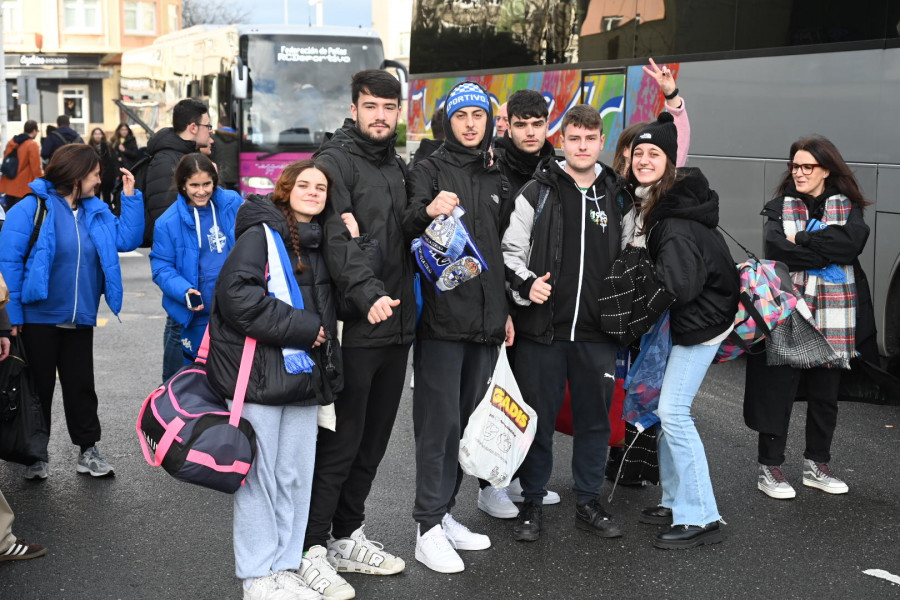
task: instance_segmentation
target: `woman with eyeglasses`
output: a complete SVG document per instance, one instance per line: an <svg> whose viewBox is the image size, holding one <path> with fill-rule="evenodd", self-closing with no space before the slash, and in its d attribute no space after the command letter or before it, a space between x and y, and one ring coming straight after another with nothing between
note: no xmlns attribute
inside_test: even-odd
<svg viewBox="0 0 900 600"><path fill-rule="evenodd" d="M837 422L839 387L842 373L860 348L874 344L875 327L868 282L858 260L869 234L869 228L863 220L863 208L868 205L852 172L833 143L820 135L797 140L790 148L789 161L777 190L777 197L768 203L762 213L768 220L764 228L765 258L785 263L791 272L796 295L803 298L811 309L816 327L832 345L840 357L836 363L817 368L799 369L788 366L767 366L765 352L749 352L746 372L744 415L746 424L758 432L758 489L774 499L791 499L797 495L782 469L793 402L799 394L808 400L802 484L832 494L848 493L848 486L830 469L832 441Z"/></svg>

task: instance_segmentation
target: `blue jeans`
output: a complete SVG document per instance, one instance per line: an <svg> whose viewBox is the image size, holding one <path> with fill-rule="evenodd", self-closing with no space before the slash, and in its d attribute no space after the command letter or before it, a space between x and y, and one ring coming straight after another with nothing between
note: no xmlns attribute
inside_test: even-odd
<svg viewBox="0 0 900 600"><path fill-rule="evenodd" d="M660 396L658 412L661 422L662 432L658 444L660 480L663 490L661 505L673 509L673 525L704 525L720 519L713 492L705 451L690 414L691 404L718 349L717 345L708 346L702 345L682 346L674 345L669 357Z"/></svg>
<svg viewBox="0 0 900 600"><path fill-rule="evenodd" d="M162 374L162 380L166 381L184 366L183 352L182 347L182 326L170 316L167 316L164 332L164 344Z"/></svg>

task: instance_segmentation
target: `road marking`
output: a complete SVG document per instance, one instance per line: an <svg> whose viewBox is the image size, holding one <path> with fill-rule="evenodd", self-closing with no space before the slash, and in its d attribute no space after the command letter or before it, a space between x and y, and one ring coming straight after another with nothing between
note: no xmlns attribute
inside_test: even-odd
<svg viewBox="0 0 900 600"><path fill-rule="evenodd" d="M868 575L884 579L892 583L900 585L900 576L895 575L886 571L879 569L871 569L863 571L863 573Z"/></svg>
<svg viewBox="0 0 900 600"><path fill-rule="evenodd" d="M131 251L127 252L120 252L118 253L120 258L135 257L143 257L144 255L136 251Z"/></svg>
<svg viewBox="0 0 900 600"><path fill-rule="evenodd" d="M102 327L108 324L109 320L108 318L98 318L97 321L97 325L98 327Z"/></svg>

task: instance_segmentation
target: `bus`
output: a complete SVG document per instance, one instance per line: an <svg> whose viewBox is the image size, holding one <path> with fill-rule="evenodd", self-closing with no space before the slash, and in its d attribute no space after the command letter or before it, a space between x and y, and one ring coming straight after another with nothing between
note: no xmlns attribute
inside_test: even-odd
<svg viewBox="0 0 900 600"><path fill-rule="evenodd" d="M290 25L200 25L162 36L149 46L126 51L122 55L119 107L150 133L171 124L172 107L180 100L187 97L199 99L208 104L212 124L227 122L238 132L240 141L240 191L245 196L250 193L268 193L285 165L314 153L328 133L342 126L351 102L350 77L359 70L394 67L405 86L405 66L384 59L381 40L373 29Z"/></svg>
<svg viewBox="0 0 900 600"><path fill-rule="evenodd" d="M413 152L419 140L430 136L430 117L456 82L476 80L488 91L496 107L518 88L540 90L550 106L549 138L558 146L562 116L573 104L589 103L602 113L606 139L602 161L609 165L622 128L635 122L653 120L665 104L655 82L641 70L651 57L673 70L691 122L689 165L701 168L720 197L720 224L753 252L762 253L762 207L770 199L783 172L791 143L801 136L816 133L831 138L853 169L867 198L875 203L864 214L872 232L860 260L871 284L878 328L879 350L894 373L900 364L900 176L900 3L895 0L859 0L853 3L792 0L417 0L413 9L410 48L410 92L408 110L408 149ZM732 244L732 255L744 261L744 252Z"/></svg>

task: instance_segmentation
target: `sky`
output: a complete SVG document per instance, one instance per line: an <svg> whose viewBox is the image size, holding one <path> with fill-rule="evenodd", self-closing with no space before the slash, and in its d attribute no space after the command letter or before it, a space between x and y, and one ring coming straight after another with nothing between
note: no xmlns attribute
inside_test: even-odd
<svg viewBox="0 0 900 600"><path fill-rule="evenodd" d="M323 0L323 17L325 25L342 26L359 26L370 27L372 23L372 13L371 0ZM284 0L231 0L236 4L246 8L251 15L248 23L255 24L279 24L284 23ZM309 5L309 0L287 0L290 24L306 24L311 21L315 23L316 8Z"/></svg>

